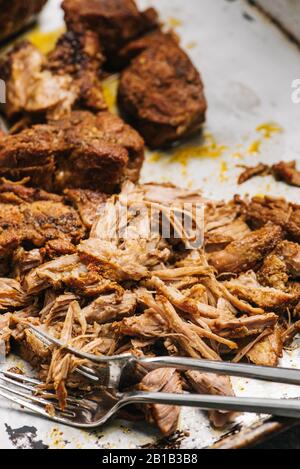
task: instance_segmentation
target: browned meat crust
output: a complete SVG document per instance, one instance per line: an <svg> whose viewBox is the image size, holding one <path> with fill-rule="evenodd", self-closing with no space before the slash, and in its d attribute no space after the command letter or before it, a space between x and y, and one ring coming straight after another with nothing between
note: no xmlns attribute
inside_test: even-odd
<svg viewBox="0 0 300 469"><path fill-rule="evenodd" d="M12 35L17 33L24 28L31 22L34 20L35 15L39 13L45 4L47 0L29 0L25 1L19 0L12 0L8 2L5 0L1 0L0 3L1 18L0 27L0 42Z"/></svg>
<svg viewBox="0 0 300 469"><path fill-rule="evenodd" d="M68 29L81 30L91 30L95 32L99 35L100 41L109 66L112 68L116 68L116 58L120 49L130 41L144 34L148 31L158 27L158 16L156 12L152 7L141 13L133 0L100 0L87 0L83 2L80 0L64 0L62 7L65 13L65 19Z"/></svg>
<svg viewBox="0 0 300 469"><path fill-rule="evenodd" d="M47 190L62 190L66 187L85 188L108 191L114 191L121 182L127 177L135 182L139 176L144 157L144 146L143 141L138 134L118 117L107 112L100 113L95 115L88 112L78 111L71 114L68 118L46 124L36 125L17 134L3 137L0 141L0 175L12 180L19 180L29 176L31 185L45 188Z"/></svg>
<svg viewBox="0 0 300 469"><path fill-rule="evenodd" d="M271 252L282 238L283 235L280 227L275 225L268 225L259 230L255 231L250 234L245 236L242 240L236 241L230 244L222 251L214 253L210 256L210 264L216 269L219 274L224 273L239 273L256 267L261 263L265 256Z"/></svg>
<svg viewBox="0 0 300 469"><path fill-rule="evenodd" d="M175 44L179 44L179 39L173 31L165 33L159 29L157 29L148 33L143 36L133 40L127 44L119 51L117 60L120 65L119 65L122 69L129 64L134 58L149 48L158 47L162 42L166 43L169 42L173 45Z"/></svg>
<svg viewBox="0 0 300 469"><path fill-rule="evenodd" d="M203 85L199 74L188 57L173 40L165 38L158 46L150 47L132 61L128 68L122 73L119 87L118 100L122 111L133 123L145 139L147 144L152 147L161 147L182 139L200 130L201 126L205 120L205 114L207 106L203 90Z"/></svg>
<svg viewBox="0 0 300 469"><path fill-rule="evenodd" d="M19 185L13 185L5 184L0 187L0 258L8 258L16 248L26 243L32 246L41 247L49 241L56 240L65 240L76 243L81 240L85 234L85 230L78 215L75 210L71 207L64 205L62 200L57 196L49 194L39 190L29 189Z"/></svg>
<svg viewBox="0 0 300 469"><path fill-rule="evenodd" d="M93 224L95 221L101 207L107 200L108 195L101 192L92 191L87 189L66 189L64 192L67 200L72 203L72 204L80 214L83 224L89 229L91 229Z"/></svg>
<svg viewBox="0 0 300 469"><path fill-rule="evenodd" d="M282 227L288 238L296 242L300 242L300 206L295 204L288 203L283 199L279 199L268 197L254 197L245 207L245 212L247 220L252 227L259 228L265 225L269 222L273 223Z"/></svg>
<svg viewBox="0 0 300 469"><path fill-rule="evenodd" d="M289 185L293 186L300 187L300 173L296 168L296 161L291 161L293 162L280 162L277 164L273 165L272 170L274 175L276 179L286 182Z"/></svg>
<svg viewBox="0 0 300 469"><path fill-rule="evenodd" d="M239 177L238 182L240 185L253 178L254 177L259 176L263 176L269 174L270 172L269 166L262 163L259 163L259 164L253 167L249 167L241 166L245 169L244 170Z"/></svg>
<svg viewBox="0 0 300 469"><path fill-rule="evenodd" d="M246 355L247 357L252 363L263 366L277 366L280 358L282 357L283 348L283 344L280 327L276 327L273 333L269 334L251 348Z"/></svg>
<svg viewBox="0 0 300 469"><path fill-rule="evenodd" d="M0 76L7 84L7 99L3 109L7 117L11 119L26 117L37 120L52 118L58 119L67 115L74 109L80 108L95 111L107 110L107 106L103 97L100 79L100 73L103 60L97 35L89 31L83 32L76 32L70 31L61 36L53 52L46 57L33 45L27 41L17 44L0 63Z"/></svg>

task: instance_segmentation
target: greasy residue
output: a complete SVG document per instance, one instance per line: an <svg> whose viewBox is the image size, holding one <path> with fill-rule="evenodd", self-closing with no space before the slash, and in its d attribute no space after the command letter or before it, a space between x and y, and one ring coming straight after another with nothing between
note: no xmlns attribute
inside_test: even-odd
<svg viewBox="0 0 300 469"><path fill-rule="evenodd" d="M259 154L261 149L262 141L260 140L255 140L255 141L251 143L247 151L248 154Z"/></svg>
<svg viewBox="0 0 300 469"><path fill-rule="evenodd" d="M179 163L183 165L187 165L188 161L192 159L196 159L217 158L221 157L228 148L224 145L218 143L214 136L207 132L204 136L204 140L202 144L197 146L188 146L184 147L171 151L170 156L170 163Z"/></svg>
<svg viewBox="0 0 300 469"><path fill-rule="evenodd" d="M52 50L53 50L58 39L65 31L65 29L61 28L48 32L44 32L39 29L40 28L36 28L30 32L25 37L36 46L42 53L46 54Z"/></svg>
<svg viewBox="0 0 300 469"><path fill-rule="evenodd" d="M181 165L181 172L182 176L187 176L187 169L189 161L197 159L216 159L221 157L228 148L224 145L220 144L213 135L209 133L204 133L202 142L198 145L183 145L178 148L171 150L166 153L154 152L149 155L147 161L150 163L158 163L162 162L165 164L171 164L176 163Z"/></svg>
<svg viewBox="0 0 300 469"><path fill-rule="evenodd" d="M58 449L65 449L66 444L68 444L68 441L65 440L64 437L63 433L59 428L55 427L51 430L50 436L51 440L51 447L54 447Z"/></svg>
<svg viewBox="0 0 300 469"><path fill-rule="evenodd" d="M263 138L268 139L269 139L275 134L282 133L283 131L282 127L281 127L277 124L273 122L267 122L257 126L256 131L262 134Z"/></svg>

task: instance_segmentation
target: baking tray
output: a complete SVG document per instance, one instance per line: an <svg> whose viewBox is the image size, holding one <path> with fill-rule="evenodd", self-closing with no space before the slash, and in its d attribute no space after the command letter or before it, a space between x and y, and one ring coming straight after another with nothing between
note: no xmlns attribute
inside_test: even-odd
<svg viewBox="0 0 300 469"><path fill-rule="evenodd" d="M270 21L246 1L206 0L140 0L140 7L152 5L157 8L166 24L175 28L182 38L182 43L203 75L209 107L204 134L188 142L180 148L167 153L148 153L142 175L142 181L171 182L187 187L200 187L206 196L216 199L230 199L235 193L256 195L260 194L281 195L299 203L299 190L274 181L271 177L257 178L240 187L235 183L240 170L237 166L243 164L255 165L259 161L270 163L280 160L299 159L300 151L299 125L300 119L300 106L292 103L292 82L300 76L299 49ZM183 409L178 433L168 439L162 439L158 431L142 422L129 423L117 419L95 432L89 433L54 424L0 401L0 448L103 448L180 448L184 449L217 448L240 448L253 444L298 422L272 420L268 416L245 414L239 416L233 424L220 431L213 430L204 412L194 409ZM297 387L239 379L232 380L237 395L246 396L288 398L300 398L300 391ZM63 19L58 0L50 0L40 19L39 28L30 32L30 37L46 49L63 26ZM296 340L294 346L285 352L281 366L300 367L300 354ZM105 93L113 109L117 78L111 77L105 85ZM10 357L1 367L24 366L17 357Z"/></svg>

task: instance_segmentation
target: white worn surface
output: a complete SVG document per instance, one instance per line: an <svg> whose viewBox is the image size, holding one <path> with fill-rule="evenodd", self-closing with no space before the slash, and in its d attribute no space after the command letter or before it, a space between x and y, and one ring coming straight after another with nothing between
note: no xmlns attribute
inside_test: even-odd
<svg viewBox="0 0 300 469"><path fill-rule="evenodd" d="M299 50L288 41L282 33L259 13L242 0L231 2L224 0L145 0L138 3L143 6L152 5L158 8L164 20L178 25L177 30L194 61L201 71L206 87L209 109L205 132L212 134L219 145L228 147L219 158L203 157L203 149L199 158L190 158L188 164L172 163L170 155L148 156L143 172L143 181L168 181L186 186L200 186L208 197L216 198L228 198L237 193L282 195L299 202L299 189L288 187L269 178L258 178L240 187L236 186L236 177L241 170L236 168L237 164L255 164L260 161L271 162L281 159L299 159L300 151L299 127L300 123L300 107L291 103L291 82L300 76ZM158 440L161 436L143 422L131 424L117 421L101 429L94 435L64 427L60 427L36 417L10 408L6 402L0 401L0 448L25 447L39 447L42 442L52 448L135 448ZM183 409L180 430L189 433L182 441L182 448L201 448L211 444L230 429L220 433L212 430L205 416L201 411ZM300 397L300 392L296 387L252 382L238 379L233 381L237 394L276 397ZM62 24L62 17L57 7L58 0L51 0L43 16L43 28L49 32ZM284 130L269 139L262 139L256 129L259 125L271 121L277 123ZM286 353L282 365L297 367L300 360L299 350L290 353ZM238 417L237 423L249 425L260 418L249 414ZM250 145L259 140L261 144L260 152L256 154L246 152ZM15 438L10 437L7 425L13 430L20 429ZM187 143L188 147L201 145L200 137L192 143ZM244 17L245 12L251 15L252 21ZM191 156L195 149L190 149ZM5 363L6 368L12 364Z"/></svg>
<svg viewBox="0 0 300 469"><path fill-rule="evenodd" d="M269 14L277 21L289 32L300 42L299 17L300 19L300 2L297 0L256 0L257 4L259 5Z"/></svg>

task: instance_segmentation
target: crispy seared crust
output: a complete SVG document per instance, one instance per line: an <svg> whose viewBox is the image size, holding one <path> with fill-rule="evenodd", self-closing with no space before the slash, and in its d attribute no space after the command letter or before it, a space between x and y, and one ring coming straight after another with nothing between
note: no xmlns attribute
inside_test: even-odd
<svg viewBox="0 0 300 469"><path fill-rule="evenodd" d="M126 66L137 56L143 52L147 49L151 47L155 47L159 46L163 42L169 41L172 43L179 44L179 39L173 31L165 33L160 29L158 28L138 38L131 41L122 48L118 53L117 62L120 68L124 68Z"/></svg>
<svg viewBox="0 0 300 469"><path fill-rule="evenodd" d="M72 109L86 109L94 111L106 110L107 106L103 97L100 76L101 69L104 59L102 55L97 35L91 31L79 32L69 31L61 36L54 50L46 57L33 45L27 41L17 44L0 63L0 77L7 83L7 101L2 110L10 120L25 117L41 121L45 119L57 119L69 115Z"/></svg>
<svg viewBox="0 0 300 469"><path fill-rule="evenodd" d="M56 190L61 191L66 187L90 188L107 192L113 191L127 177L136 182L139 176L144 157L144 146L143 141L135 131L127 125L118 117L107 112L94 115L88 112L73 112L68 118L34 126L15 135L9 135L0 139L0 175L13 180L18 180L29 176L31 185L41 187L47 190Z"/></svg>
<svg viewBox="0 0 300 469"><path fill-rule="evenodd" d="M118 99L122 112L126 115L143 136L147 144L152 147L162 147L187 137L199 131L205 119L205 114L207 106L203 91L203 85L199 74L188 57L171 38L167 37L159 46L150 47L137 57L121 75Z"/></svg>
<svg viewBox="0 0 300 469"><path fill-rule="evenodd" d="M0 186L0 259L6 259L20 246L25 244L31 246L42 247L48 242L54 240L62 240L60 242L77 243L85 236L85 230L79 216L73 208L64 204L62 199L55 195L38 190L31 189L18 185L4 184Z"/></svg>
<svg viewBox="0 0 300 469"><path fill-rule="evenodd" d="M131 40L158 26L158 16L156 11L152 7L141 13L133 0L101 0L87 0L83 2L80 0L64 0L62 6L65 13L65 19L68 29L79 30L91 30L95 32L99 35L100 41L109 66L115 68L117 64L115 60L120 49Z"/></svg>
<svg viewBox="0 0 300 469"><path fill-rule="evenodd" d="M288 238L293 241L300 242L300 205L293 204L289 203L283 199L274 198L265 196L267 197L254 197L245 207L245 212L247 220L251 226L256 228L264 226L269 222L279 225L285 232Z"/></svg>
<svg viewBox="0 0 300 469"><path fill-rule="evenodd" d="M99 209L107 200L108 195L101 192L92 191L87 189L86 190L80 189L68 189L64 191L68 202L69 200L79 213L81 217L82 221L87 228L90 230L98 215Z"/></svg>

